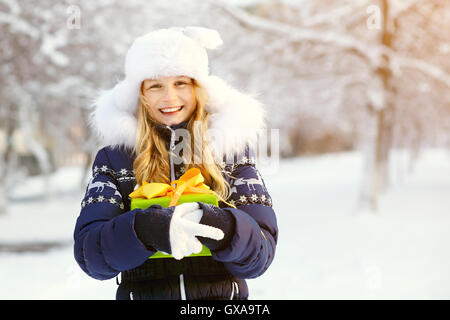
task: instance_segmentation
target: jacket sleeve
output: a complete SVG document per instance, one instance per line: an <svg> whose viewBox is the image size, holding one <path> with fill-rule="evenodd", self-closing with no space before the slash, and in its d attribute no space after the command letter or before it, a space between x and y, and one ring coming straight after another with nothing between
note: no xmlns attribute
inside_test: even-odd
<svg viewBox="0 0 450 320"><path fill-rule="evenodd" d="M204 212L201 223L221 228L229 239L225 247L217 244L213 245L212 254L215 260L223 262L227 269L234 275L241 278L255 278L264 273L270 265L274 258L278 235L278 228L275 213L272 207L272 201L261 176L255 166L252 158L244 157L238 163L233 165L231 169L231 195L227 201L235 205L237 209L229 207L220 208L202 205ZM208 239L205 243L208 247Z"/></svg>
<svg viewBox="0 0 450 320"><path fill-rule="evenodd" d="M102 280L115 277L119 272L139 266L156 251L144 245L135 232L134 226L136 214L144 210L137 209L125 212L119 186L105 149L101 149L97 154L93 166L93 176L86 190L86 194L81 204L82 208L76 223L74 234L74 257L82 269L91 277Z"/></svg>

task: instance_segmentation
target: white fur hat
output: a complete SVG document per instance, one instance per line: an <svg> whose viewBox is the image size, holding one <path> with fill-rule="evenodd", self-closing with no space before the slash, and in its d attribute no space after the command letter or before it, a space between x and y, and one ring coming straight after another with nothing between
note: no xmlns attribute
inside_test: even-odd
<svg viewBox="0 0 450 320"><path fill-rule="evenodd" d="M215 49L223 43L219 34L216 30L200 27L186 27L182 28L159 29L137 38L127 52L125 62L125 78L109 90L103 91L95 100L93 104L95 109L92 114L91 123L105 144L133 147L135 143L137 124L135 114L138 102L140 85L146 79L156 79L160 77L184 75L197 80L206 90L209 96L209 101L206 107L211 114L209 128L215 130L213 147L216 155L228 153L241 152L246 144L250 144L256 141L257 130L262 129L264 125L263 109L256 99L240 92L228 85L220 78L209 75L208 58L206 49Z"/></svg>

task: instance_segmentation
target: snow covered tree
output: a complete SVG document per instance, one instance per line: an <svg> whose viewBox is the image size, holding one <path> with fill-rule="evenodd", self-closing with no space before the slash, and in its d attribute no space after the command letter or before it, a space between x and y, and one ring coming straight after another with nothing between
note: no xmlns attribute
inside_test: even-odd
<svg viewBox="0 0 450 320"><path fill-rule="evenodd" d="M4 132L6 143L5 151L0 160L1 176L0 181L2 198L15 182L14 175L20 170L12 139L13 132L19 132L25 137L24 142L28 151L37 159L42 173L47 174L53 169L53 160L59 155L73 151L86 137L74 138L73 125L82 125L87 122L83 117L83 108L88 107L97 83L109 77L113 67L106 72L105 68L95 66L92 60L100 57L110 62L113 58L112 50L104 46L104 42L110 40L114 36L116 48L119 48L123 37L113 35L106 40L105 34L95 33L96 23L107 25L108 11L104 10L102 15L95 19L97 13L104 9L110 9L114 17L124 10L112 2L93 3L88 1L79 1L76 5L68 1L56 3L48 0L41 0L32 4L21 0L1 0L0 5L0 31L7 36L0 39L0 85L0 129ZM80 23L81 16L89 17L93 19L88 19L82 29ZM116 23L112 26L123 27L120 23ZM0 203L5 208L5 198Z"/></svg>
<svg viewBox="0 0 450 320"><path fill-rule="evenodd" d="M235 65L246 65L246 72L254 81L255 87L266 94L265 99L271 108L272 126L288 127L281 139L289 140L289 133L299 131L313 139L314 135L327 135L327 129L344 130L354 137L354 143L367 154L367 177L362 192L362 200L376 210L378 196L388 184L389 155L392 147L410 147L416 152L421 144L449 146L449 120L448 99L450 92L448 56L448 35L450 3L438 0L428 1L413 0L409 1L305 1L274 1L261 3L243 10L221 4L221 10L238 24L249 37L235 46L241 49L242 55L236 54ZM256 52L253 63L244 62L245 52ZM253 76L259 70L263 70L263 76ZM293 145L291 140L291 151L300 147Z"/></svg>

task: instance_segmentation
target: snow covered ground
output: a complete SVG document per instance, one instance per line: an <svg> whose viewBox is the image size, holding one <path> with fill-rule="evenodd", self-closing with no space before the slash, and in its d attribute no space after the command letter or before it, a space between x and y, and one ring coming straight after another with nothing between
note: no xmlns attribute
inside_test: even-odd
<svg viewBox="0 0 450 320"><path fill-rule="evenodd" d="M277 175L263 175L274 202L280 230L279 242L275 260L267 272L259 278L249 281L250 299L450 299L450 160L450 152L441 150L429 150L421 156L410 176L406 174L407 159L402 152L397 152L393 158L393 180L388 192L381 197L379 213L373 214L359 210L357 204L362 177L363 160L360 154L355 152L303 158L282 160ZM0 288L0 299L115 299L116 280L99 281L89 278L77 266L72 253L72 234L83 192L75 190L81 174L80 169L71 167L60 170L46 182L39 178L31 178L13 190L9 214L0 216L0 273L2 277ZM4 248L38 242L62 244L44 252L11 252ZM49 186L55 196L49 201L41 200L42 190Z"/></svg>

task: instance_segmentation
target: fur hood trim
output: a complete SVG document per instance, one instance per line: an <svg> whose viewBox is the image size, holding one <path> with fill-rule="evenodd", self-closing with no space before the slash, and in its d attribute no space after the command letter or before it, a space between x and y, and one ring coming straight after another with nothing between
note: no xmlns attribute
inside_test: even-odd
<svg viewBox="0 0 450 320"><path fill-rule="evenodd" d="M203 84L209 95L209 102L205 108L210 112L209 125L209 137L214 154L219 157L229 154L242 153L247 145L256 149L258 131L265 128L265 113L262 105L255 97L241 92L232 87L219 77L210 75L207 82ZM131 148L135 146L137 127L137 120L135 114L137 107L137 100L134 108L123 110L116 103L116 94L120 86L124 86L123 81L111 89L103 91L95 100L93 104L94 109L91 115L90 124L104 145L121 146Z"/></svg>

